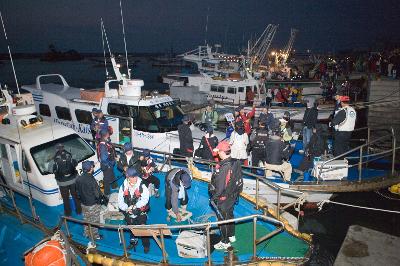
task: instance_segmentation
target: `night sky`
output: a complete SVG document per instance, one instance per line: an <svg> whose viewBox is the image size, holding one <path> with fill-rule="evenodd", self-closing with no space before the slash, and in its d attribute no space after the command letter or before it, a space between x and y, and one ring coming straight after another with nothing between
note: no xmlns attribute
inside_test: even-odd
<svg viewBox="0 0 400 266"><path fill-rule="evenodd" d="M221 43L229 52L237 52L251 36L261 33L268 23L280 24L273 46L281 47L288 41L291 26L297 28L299 33L295 43L295 49L328 52L351 48L368 48L379 40L400 40L400 5L398 0L365 0L361 1L345 0L281 0L277 1L257 0L202 0L123 0L126 32L129 52L162 52L169 51L171 47L178 52L190 50L204 43L206 18L209 13L208 34L208 43ZM13 52L44 52L51 42L61 49L75 49L81 52L102 52L100 27L99 20L103 17L113 51L123 51L123 44L119 5L119 0L1 0L0 8L6 21L6 25ZM6 52L6 47L3 34L0 36L0 52Z"/></svg>

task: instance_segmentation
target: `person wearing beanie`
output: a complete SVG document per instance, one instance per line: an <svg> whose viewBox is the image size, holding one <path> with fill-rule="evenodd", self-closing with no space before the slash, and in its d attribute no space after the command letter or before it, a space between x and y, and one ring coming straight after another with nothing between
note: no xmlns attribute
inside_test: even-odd
<svg viewBox="0 0 400 266"><path fill-rule="evenodd" d="M222 141L216 146L215 151L221 160L216 167L216 171L213 173L209 187L210 203L215 210L219 221L234 219L234 207L243 188L243 182L241 164L239 160L231 158L231 152L232 148L228 141ZM223 224L219 226L221 233L221 241L213 246L216 249L223 250L229 248L232 243L236 241L235 234L235 223L230 223L228 224Z"/></svg>
<svg viewBox="0 0 400 266"><path fill-rule="evenodd" d="M191 122L190 118L186 115L185 115L182 121L183 123L178 126L178 132L180 145L180 149L179 151L180 155L182 155L186 157L191 157L193 156L194 148L192 134L192 132L190 128Z"/></svg>
<svg viewBox="0 0 400 266"><path fill-rule="evenodd" d="M256 130L250 137L250 148L252 156L252 166L257 167L259 166L259 162L264 160L265 159L266 149L266 144L268 140L269 136L268 130L266 129L266 125L264 121L260 121L259 126Z"/></svg>
<svg viewBox="0 0 400 266"><path fill-rule="evenodd" d="M249 135L250 135L251 131L251 119L254 117L255 113L255 105L253 105L252 109L253 110L247 113L246 113L244 109L244 106L240 106L236 108L235 113L235 118L236 116L235 123L236 123L240 121L243 122L245 132Z"/></svg>
<svg viewBox="0 0 400 266"><path fill-rule="evenodd" d="M340 108L336 111L334 116L332 119L331 124L334 128L334 141L333 145L334 151L334 156L338 156L346 152L350 149L350 140L352 133L354 129L357 116L355 109L351 106L349 104L350 99L349 96L339 96Z"/></svg>
<svg viewBox="0 0 400 266"><path fill-rule="evenodd" d="M70 216L72 211L71 209L69 197L71 195L74 201L77 214L81 214L81 204L76 191L76 185L77 169L76 171L77 161L73 158L72 154L64 149L64 146L61 142L56 145L56 152L54 156L54 162L52 172L54 173L56 181L59 187L59 189L63 202L64 209L64 213L66 216Z"/></svg>
<svg viewBox="0 0 400 266"><path fill-rule="evenodd" d="M266 170L265 176L267 177L272 176L272 171L282 173L285 181L291 181L292 167L289 161L291 151L289 146L285 144L284 140L278 135L272 135L269 139L266 145L266 156L264 165Z"/></svg>
<svg viewBox="0 0 400 266"><path fill-rule="evenodd" d="M108 130L109 125L107 120L104 116L103 112L99 109L94 108L93 107L92 112L94 115L94 117L90 127L91 129L95 134L95 138L98 142L101 138L101 136L100 131L104 130Z"/></svg>
<svg viewBox="0 0 400 266"><path fill-rule="evenodd" d="M76 185L79 198L80 198L84 220L94 223L100 223L100 213L101 209L100 200L101 193L100 188L93 174L94 170L94 161L84 161L82 164L82 174L77 178ZM97 227L92 227L93 237L97 240L103 239L101 235L100 235ZM88 238L90 237L88 226L84 226L84 236Z"/></svg>
<svg viewBox="0 0 400 266"><path fill-rule="evenodd" d="M211 161L215 160L213 149L217 146L218 142L218 138L213 134L213 128L209 125L206 129L206 134L202 138L198 149L196 150L195 155L205 160L209 160Z"/></svg>
<svg viewBox="0 0 400 266"><path fill-rule="evenodd" d="M182 214L187 213L187 207L189 200L187 190L191 187L192 178L188 169L184 168L174 168L169 171L166 176L165 181L165 185L166 201L165 206L169 217L175 218L177 222L182 222ZM179 208L179 204L182 206Z"/></svg>
<svg viewBox="0 0 400 266"><path fill-rule="evenodd" d="M126 142L123 146L123 152L120 156L117 165L118 169L124 173L126 172L126 171L129 167L133 167L137 170L139 171L140 169L140 162L143 158L143 156L138 152L133 149L132 143L128 142Z"/></svg>
<svg viewBox="0 0 400 266"><path fill-rule="evenodd" d="M148 149L144 149L140 158L140 171L142 178L142 183L148 187L148 189L151 183L154 187L154 195L157 199L159 196L160 180L153 174L159 171L156 164L153 160L150 152Z"/></svg>
<svg viewBox="0 0 400 266"><path fill-rule="evenodd" d="M150 208L149 205L149 192L147 187L143 184L139 174L135 168L131 167L126 170L126 178L122 184L119 189L118 196L118 206L121 212L124 214L126 223L128 225L145 225L147 221L147 214ZM141 237L143 248L144 246L144 252L148 253L150 249L150 239L147 237ZM137 245L138 241L132 233L131 236L129 249L133 248Z"/></svg>
<svg viewBox="0 0 400 266"><path fill-rule="evenodd" d="M116 163L116 156L115 149L109 139L110 135L108 129L104 129L100 131L101 138L97 146L97 154L99 158L100 163L103 174L104 193L107 197L111 192L111 184L115 189L118 185L115 183L114 166Z"/></svg>

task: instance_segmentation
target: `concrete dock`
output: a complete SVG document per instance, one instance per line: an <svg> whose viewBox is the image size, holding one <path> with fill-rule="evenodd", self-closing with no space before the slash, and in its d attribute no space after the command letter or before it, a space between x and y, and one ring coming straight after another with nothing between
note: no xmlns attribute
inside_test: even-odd
<svg viewBox="0 0 400 266"><path fill-rule="evenodd" d="M396 265L400 265L400 260L399 256L400 248L400 237L394 236L356 225L353 225L349 227L347 234L336 259L334 265L339 266L378 265L383 265L387 266Z"/></svg>

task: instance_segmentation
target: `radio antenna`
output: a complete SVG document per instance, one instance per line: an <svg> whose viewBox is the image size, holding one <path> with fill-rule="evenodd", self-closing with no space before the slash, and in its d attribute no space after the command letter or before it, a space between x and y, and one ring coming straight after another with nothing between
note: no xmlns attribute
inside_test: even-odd
<svg viewBox="0 0 400 266"><path fill-rule="evenodd" d="M107 79L109 75L107 68L106 54L105 47L105 42L104 37L105 33L103 29L103 21L101 17L101 23L100 27L101 26L102 42L103 51L104 63L105 68L106 78Z"/></svg>
<svg viewBox="0 0 400 266"><path fill-rule="evenodd" d="M13 61L12 55L8 41L8 39L4 23L1 11L0 12L0 17L2 24L4 34L7 45L9 55L10 59L15 80L18 93L19 96L20 94L20 90L17 78Z"/></svg>
<svg viewBox="0 0 400 266"><path fill-rule="evenodd" d="M126 38L125 33L124 20L122 6L122 0L119 1L120 7L121 21L123 33L124 46L125 50L125 55L127 67L128 75L129 80L131 78L131 74L130 72L128 59L127 50Z"/></svg>
<svg viewBox="0 0 400 266"><path fill-rule="evenodd" d="M207 45L208 32L208 28L209 16L210 7L208 5L207 12L206 20L205 31L205 45Z"/></svg>

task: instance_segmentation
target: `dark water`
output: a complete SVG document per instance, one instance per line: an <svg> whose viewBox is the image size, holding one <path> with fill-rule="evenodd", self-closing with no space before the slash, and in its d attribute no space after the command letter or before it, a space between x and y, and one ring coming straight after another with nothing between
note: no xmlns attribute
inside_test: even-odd
<svg viewBox="0 0 400 266"><path fill-rule="evenodd" d="M400 215L352 208L339 206L331 204L326 204L321 211L313 209L304 209L304 216L300 218L300 230L314 235L314 251L311 259L308 265L332 265L348 229L350 225L359 225L390 234L400 236ZM100 64L87 59L79 62L65 62L47 63L36 60L16 60L15 65L20 85L35 83L36 75L52 73L58 73L64 76L71 86L86 88L98 88L104 86L105 76L105 68L98 65ZM382 190L381 193L394 199L386 198L374 192L362 193L343 193L335 195L333 200L351 204L400 211L400 198L390 194L386 190ZM145 89L155 89L162 90L166 87L159 84L157 78L160 73L176 72L175 68L170 69L154 68L151 66L152 62L146 58L138 58L137 66L132 69L133 77L145 80ZM8 61L0 65L0 83L9 85L15 88L11 67ZM358 121L358 126L362 126L366 124L366 113L360 113Z"/></svg>

